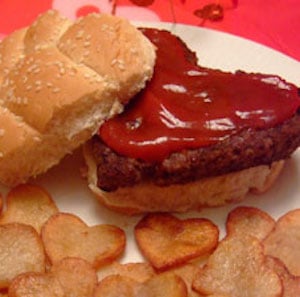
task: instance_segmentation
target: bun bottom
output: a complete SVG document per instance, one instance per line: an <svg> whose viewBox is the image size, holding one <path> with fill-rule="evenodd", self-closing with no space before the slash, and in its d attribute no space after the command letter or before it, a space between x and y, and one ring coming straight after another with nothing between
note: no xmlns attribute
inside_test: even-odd
<svg viewBox="0 0 300 297"><path fill-rule="evenodd" d="M285 162L285 160L274 162L269 166L263 165L219 176L207 178L192 182L161 187L149 182L142 183L131 187L124 187L111 192L104 191L97 187L97 168L89 149L88 144L84 148L84 155L88 169L87 177L89 187L103 205L113 210L130 215L151 212L184 212L192 210L196 211L206 207L215 207L238 202L244 199L249 192L257 194L265 193L274 183L282 170Z"/></svg>

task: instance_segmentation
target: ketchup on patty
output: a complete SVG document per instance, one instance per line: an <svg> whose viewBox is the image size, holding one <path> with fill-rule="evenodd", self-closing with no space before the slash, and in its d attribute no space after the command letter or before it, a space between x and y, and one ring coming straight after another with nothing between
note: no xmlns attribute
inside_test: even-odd
<svg viewBox="0 0 300 297"><path fill-rule="evenodd" d="M273 127L294 115L300 105L297 87L274 75L250 74L240 71L233 73L228 73L198 66L196 58L177 37L168 32L155 29L143 29L143 33L157 46L157 59L153 78L142 92L135 97L122 114L104 123L99 130L100 137L108 146L119 154L152 162L160 162L172 152L212 145L244 129L263 129Z"/></svg>

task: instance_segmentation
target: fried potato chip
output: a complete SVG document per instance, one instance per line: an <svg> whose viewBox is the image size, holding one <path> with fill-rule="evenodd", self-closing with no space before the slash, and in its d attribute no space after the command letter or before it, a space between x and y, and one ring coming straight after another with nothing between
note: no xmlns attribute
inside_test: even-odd
<svg viewBox="0 0 300 297"><path fill-rule="evenodd" d="M108 276L98 284L93 297L142 297L140 296L147 297L187 297L187 290L185 285L181 278L173 274L163 274L161 275L155 276L143 283L138 282L128 277L117 275Z"/></svg>
<svg viewBox="0 0 300 297"><path fill-rule="evenodd" d="M79 217L72 214L62 213L57 213L48 220L43 227L41 233L46 253L51 263L54 264L67 257L79 257L88 261L96 268L113 261L124 251L126 238L123 230L115 226L102 224L104 225L87 226Z"/></svg>
<svg viewBox="0 0 300 297"><path fill-rule="evenodd" d="M271 269L275 271L279 276L282 282L283 286L283 293L282 297L299 297L300 295L300 277L295 276L291 274L285 266L279 259L270 256L266 256L266 265Z"/></svg>
<svg viewBox="0 0 300 297"><path fill-rule="evenodd" d="M231 236L227 237L220 242L217 248L208 259L208 261L204 268L197 274L193 283L193 288L201 294L208 295L221 295L237 297L256 297L260 296L269 297L279 297L282 293L282 286L281 281L277 274L266 266L265 262L265 257L263 253L263 247L260 241L253 237L248 235L242 235L240 236Z"/></svg>
<svg viewBox="0 0 300 297"><path fill-rule="evenodd" d="M112 264L102 268L98 271L98 280L101 280L108 276L113 275L119 275L129 277L133 279L138 282L144 282L149 279L155 275L155 272L151 265L147 263L131 263L121 264L118 262L113 262Z"/></svg>
<svg viewBox="0 0 300 297"><path fill-rule="evenodd" d="M214 250L218 243L219 233L217 226L207 219L201 219L197 218L191 219L181 220L169 214L151 214L144 217L135 227L135 236L139 247L143 254L157 270L165 270L185 263L198 257L206 255L213 250Z"/></svg>
<svg viewBox="0 0 300 297"><path fill-rule="evenodd" d="M38 186L34 185L27 184L23 184L11 189L7 196L7 205L6 209L0 218L0 224L4 224L8 223L15 222L26 224L33 226L38 232L40 232L42 225L46 222L49 217L58 212L58 209L50 195L42 188Z"/></svg>
<svg viewBox="0 0 300 297"><path fill-rule="evenodd" d="M198 297L200 296L197 292L193 290L192 285L194 279L196 274L199 273L199 272L201 268L193 264L186 264L184 265L179 267L162 273L172 273L178 276L185 282L188 292L188 297Z"/></svg>
<svg viewBox="0 0 300 297"><path fill-rule="evenodd" d="M0 289L8 287L12 279L19 274L30 271L39 272L43 272L45 269L45 256L41 240L38 234L32 226L15 223L12 224L0 225Z"/></svg>
<svg viewBox="0 0 300 297"><path fill-rule="evenodd" d="M274 229L268 236L264 241L265 252L266 254L280 259L286 266L291 273L295 275L300 276L300 215L300 209L296 209L289 212L284 215L277 221Z"/></svg>
<svg viewBox="0 0 300 297"><path fill-rule="evenodd" d="M49 272L45 273L25 273L20 275L14 279L9 289L8 295L11 297L65 297L69 296L88 297L92 296L94 290L97 284L97 277L96 272L88 262L79 258L65 258L60 262L53 266Z"/></svg>
<svg viewBox="0 0 300 297"><path fill-rule="evenodd" d="M89 262L83 259L79 258L65 258L56 265L52 266L51 272L59 281L63 285L63 289L65 293L64 297L65 296L84 296L88 297L92 296L92 294L97 284L97 276L96 271Z"/></svg>
<svg viewBox="0 0 300 297"><path fill-rule="evenodd" d="M275 221L270 215L263 211L257 208L253 207L237 207L230 212L227 218L226 225L227 234L231 235L236 233L241 234L248 234L256 237L261 240L263 239L271 232L275 225Z"/></svg>
<svg viewBox="0 0 300 297"><path fill-rule="evenodd" d="M8 295L10 297L41 297L39 296L48 297L65 297L63 288L58 279L57 279L51 274L37 273L33 272L29 272L20 275L15 278L11 284L9 288Z"/></svg>

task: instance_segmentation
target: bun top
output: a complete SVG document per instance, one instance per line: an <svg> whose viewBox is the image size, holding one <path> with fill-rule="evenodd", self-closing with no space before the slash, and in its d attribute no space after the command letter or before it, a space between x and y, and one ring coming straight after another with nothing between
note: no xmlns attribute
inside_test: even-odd
<svg viewBox="0 0 300 297"><path fill-rule="evenodd" d="M0 182L11 185L26 181L29 177L43 172L58 162L65 155L90 138L104 120L122 111L123 105L145 86L145 82L151 78L155 61L155 49L151 42L138 30L126 20L114 16L102 14L91 14L78 20L74 23L63 17L56 11L49 11L42 15L30 26L15 32L4 39L0 44ZM28 149L28 154L35 154L34 159L24 155Z"/></svg>

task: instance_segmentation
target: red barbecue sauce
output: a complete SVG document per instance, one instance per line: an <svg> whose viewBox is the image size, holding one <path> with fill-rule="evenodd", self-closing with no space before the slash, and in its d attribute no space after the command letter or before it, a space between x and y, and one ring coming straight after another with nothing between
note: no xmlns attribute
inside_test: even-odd
<svg viewBox="0 0 300 297"><path fill-rule="evenodd" d="M253 129L268 128L280 123L295 114L300 105L297 87L284 81L278 77L259 74L247 74L243 72L229 73L197 66L197 61L195 55L187 50L185 46L178 38L166 31L161 31L154 29L143 29L144 34L157 46L157 59L154 76L147 86L129 105L123 114L104 123L99 132L102 139L109 147L120 154L131 157L153 162L162 160L173 152L212 145L244 129Z"/></svg>

